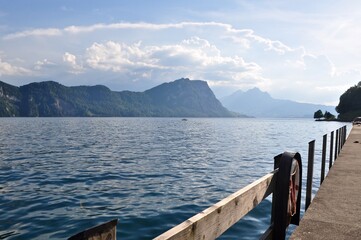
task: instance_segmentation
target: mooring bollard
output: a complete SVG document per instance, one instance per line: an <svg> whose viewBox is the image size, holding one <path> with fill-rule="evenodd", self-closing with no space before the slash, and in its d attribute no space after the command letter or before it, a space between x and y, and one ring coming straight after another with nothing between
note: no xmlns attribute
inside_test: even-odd
<svg viewBox="0 0 361 240"><path fill-rule="evenodd" d="M274 157L274 168L279 169L276 182L275 190L273 194L272 207L273 236L273 239L281 240L286 238L286 230L289 224L298 225L300 220L301 193L302 183L302 166L301 155L298 153L293 153L285 152Z"/></svg>

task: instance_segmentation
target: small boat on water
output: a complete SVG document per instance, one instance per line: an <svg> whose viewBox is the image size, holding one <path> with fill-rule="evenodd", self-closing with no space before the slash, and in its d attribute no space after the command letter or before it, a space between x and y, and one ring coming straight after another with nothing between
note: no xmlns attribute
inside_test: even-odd
<svg viewBox="0 0 361 240"><path fill-rule="evenodd" d="M189 121L185 118L183 118L182 121Z"/></svg>

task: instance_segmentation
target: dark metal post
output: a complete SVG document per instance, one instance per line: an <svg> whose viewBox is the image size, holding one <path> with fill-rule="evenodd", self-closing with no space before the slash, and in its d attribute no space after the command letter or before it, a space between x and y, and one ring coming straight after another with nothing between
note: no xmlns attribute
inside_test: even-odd
<svg viewBox="0 0 361 240"><path fill-rule="evenodd" d="M344 129L345 133L344 138L344 144L346 142L347 136L347 127L345 124Z"/></svg>
<svg viewBox="0 0 361 240"><path fill-rule="evenodd" d="M343 127L340 128L339 139L339 153L342 147L343 137Z"/></svg>
<svg viewBox="0 0 361 240"><path fill-rule="evenodd" d="M344 127L343 125L342 130L341 145L341 150L343 146L344 145L346 133L345 129L345 125Z"/></svg>
<svg viewBox="0 0 361 240"><path fill-rule="evenodd" d="M327 135L326 133L323 137L322 154L321 172L321 178L320 185L321 185L324 179L325 175L325 168L326 158L327 142Z"/></svg>
<svg viewBox="0 0 361 240"><path fill-rule="evenodd" d="M338 152L338 156L340 153L342 145L341 142L342 136L341 138L342 134L342 128L340 128L339 131L339 137Z"/></svg>
<svg viewBox="0 0 361 240"><path fill-rule="evenodd" d="M340 146L341 150L343 146L343 141L345 133L344 128L345 127L341 127L341 131L340 142Z"/></svg>
<svg viewBox="0 0 361 240"><path fill-rule="evenodd" d="M308 208L311 202L312 194L312 186L313 174L314 156L314 152L315 140L314 140L310 142L309 141L308 158L308 166L307 177L306 196L305 211Z"/></svg>
<svg viewBox="0 0 361 240"><path fill-rule="evenodd" d="M345 124L344 129L344 139L343 144L345 144L347 135L347 127Z"/></svg>
<svg viewBox="0 0 361 240"><path fill-rule="evenodd" d="M331 132L330 145L330 150L329 165L329 169L331 169L333 160L333 149L334 135L334 131Z"/></svg>
<svg viewBox="0 0 361 240"><path fill-rule="evenodd" d="M302 168L301 155L298 153L293 153L285 152L282 154L280 154L274 157L275 162L274 163L275 168L278 168L277 178L274 192L273 193L272 206L273 204L272 215L272 223L273 227L272 232L272 239L284 240L286 236L286 230L289 224L299 225L300 217L301 196L302 180ZM295 214L291 217L288 212L288 208L290 192L290 180L296 181L295 180L291 172L294 159L298 164L299 181L298 183L299 189L297 197L296 210Z"/></svg>
<svg viewBox="0 0 361 240"><path fill-rule="evenodd" d="M336 132L335 141L335 155L334 159L336 160L338 155L338 145L339 135L339 131L337 128Z"/></svg>
<svg viewBox="0 0 361 240"><path fill-rule="evenodd" d="M339 130L339 153L342 147L342 145L343 139L342 141L343 137L343 128L342 126Z"/></svg>

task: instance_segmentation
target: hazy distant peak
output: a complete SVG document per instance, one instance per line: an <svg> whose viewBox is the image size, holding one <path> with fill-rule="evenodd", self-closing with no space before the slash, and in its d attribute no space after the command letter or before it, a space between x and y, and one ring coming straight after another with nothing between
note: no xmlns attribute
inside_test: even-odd
<svg viewBox="0 0 361 240"><path fill-rule="evenodd" d="M269 93L261 91L259 88L255 87L244 92L240 90L236 92L229 96L222 98L221 101L224 106L233 111L251 116L262 117L312 117L314 112L320 109L325 110L330 112L334 112L334 107L314 104L305 104L292 101L288 100L281 100L272 98Z"/></svg>
<svg viewBox="0 0 361 240"><path fill-rule="evenodd" d="M250 88L247 92L246 90L246 94L260 95L267 96L271 97L269 93L263 91L256 87L255 87L251 89Z"/></svg>
<svg viewBox="0 0 361 240"><path fill-rule="evenodd" d="M265 92L264 92L258 88L257 87L253 87L255 88L252 88L245 92L256 92L267 93Z"/></svg>
<svg viewBox="0 0 361 240"><path fill-rule="evenodd" d="M270 94L259 89L260 88L255 87L246 91L240 90L238 90L229 96L227 97L225 97L225 99L231 97L241 97L245 96L249 97L251 96L258 97L262 96L263 97L267 97L271 98Z"/></svg>

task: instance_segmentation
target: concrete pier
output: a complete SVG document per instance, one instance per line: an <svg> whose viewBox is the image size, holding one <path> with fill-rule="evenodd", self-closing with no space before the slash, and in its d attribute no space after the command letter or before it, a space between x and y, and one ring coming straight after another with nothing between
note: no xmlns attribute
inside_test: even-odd
<svg viewBox="0 0 361 240"><path fill-rule="evenodd" d="M361 126L354 126L351 131L345 144L340 154L334 164L302 219L299 225L289 239L305 240L320 239L333 239L337 240L344 239L361 239Z"/></svg>

